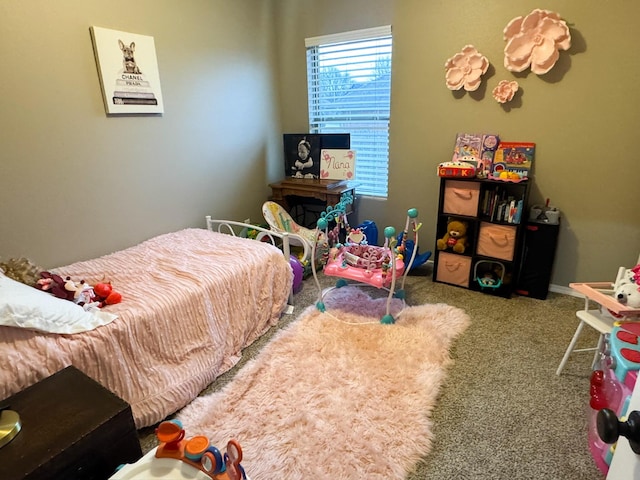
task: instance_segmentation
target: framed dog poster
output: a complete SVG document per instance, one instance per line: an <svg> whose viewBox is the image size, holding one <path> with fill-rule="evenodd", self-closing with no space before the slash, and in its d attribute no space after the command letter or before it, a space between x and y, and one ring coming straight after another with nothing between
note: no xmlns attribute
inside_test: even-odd
<svg viewBox="0 0 640 480"><path fill-rule="evenodd" d="M105 108L107 114L163 114L163 105L157 61L153 37L93 26L90 29Z"/></svg>

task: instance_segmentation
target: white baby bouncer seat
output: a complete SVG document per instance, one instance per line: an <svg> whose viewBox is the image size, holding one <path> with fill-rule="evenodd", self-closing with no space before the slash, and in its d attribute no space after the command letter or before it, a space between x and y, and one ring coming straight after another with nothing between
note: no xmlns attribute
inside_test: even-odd
<svg viewBox="0 0 640 480"><path fill-rule="evenodd" d="M266 201L262 207L262 212L265 219L271 230L281 233L285 232L294 234L303 238L306 242L308 247L303 250L311 252L311 248L315 246L318 241L317 230L306 228L296 223L290 215L282 206L275 202L271 201ZM304 255L304 258L298 258L303 263L309 260L308 255ZM294 246L300 241L292 238L291 242ZM320 236L321 243L323 236Z"/></svg>

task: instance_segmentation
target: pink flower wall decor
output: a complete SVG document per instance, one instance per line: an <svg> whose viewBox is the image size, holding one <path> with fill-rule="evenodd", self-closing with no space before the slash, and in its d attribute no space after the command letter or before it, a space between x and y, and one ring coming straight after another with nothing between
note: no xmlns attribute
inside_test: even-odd
<svg viewBox="0 0 640 480"><path fill-rule="evenodd" d="M481 82L481 76L486 73L489 65L489 61L484 55L480 54L474 46L470 45L466 45L461 51L450 58L445 62L446 75L445 75L447 87L451 90L458 90L464 87L465 91L473 91L477 90Z"/></svg>
<svg viewBox="0 0 640 480"><path fill-rule="evenodd" d="M503 31L507 44L504 50L504 65L507 70L514 72L521 72L530 66L533 73L540 75L547 73L555 64L559 57L559 50L568 50L571 45L571 35L566 22L562 20L558 14L548 10L535 9L525 17L519 16L510 21Z"/></svg>
<svg viewBox="0 0 640 480"><path fill-rule="evenodd" d="M512 100L515 94L518 90L519 86L518 82L514 81L502 80L492 91L493 98L499 103L503 104Z"/></svg>

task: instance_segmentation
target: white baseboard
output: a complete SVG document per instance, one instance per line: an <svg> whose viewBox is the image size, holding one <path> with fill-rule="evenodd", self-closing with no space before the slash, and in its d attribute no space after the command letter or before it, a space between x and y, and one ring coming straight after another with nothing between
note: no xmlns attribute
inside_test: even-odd
<svg viewBox="0 0 640 480"><path fill-rule="evenodd" d="M554 284L550 284L549 289L549 291L553 292L582 298L584 296L583 295L571 288L567 286L563 286Z"/></svg>

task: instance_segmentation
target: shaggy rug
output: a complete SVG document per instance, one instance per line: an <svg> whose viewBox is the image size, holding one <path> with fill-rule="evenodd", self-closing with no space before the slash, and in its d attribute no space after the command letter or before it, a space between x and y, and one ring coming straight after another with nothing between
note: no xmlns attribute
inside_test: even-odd
<svg viewBox="0 0 640 480"><path fill-rule="evenodd" d="M452 361L448 351L452 342L469 324L469 317L460 309L443 304L432 304L402 308L401 300L393 300L392 311L397 323L383 326L379 321L384 314L386 298L372 298L356 286L331 290L325 298L327 312L321 313L313 306L304 311L298 320L282 331L220 391L198 398L178 414L188 435L205 435L220 448L231 438L238 439L245 453L241 463L252 480L273 479L403 479L419 459L430 451L432 440L430 414L436 403L439 389L445 378L445 368Z"/></svg>

